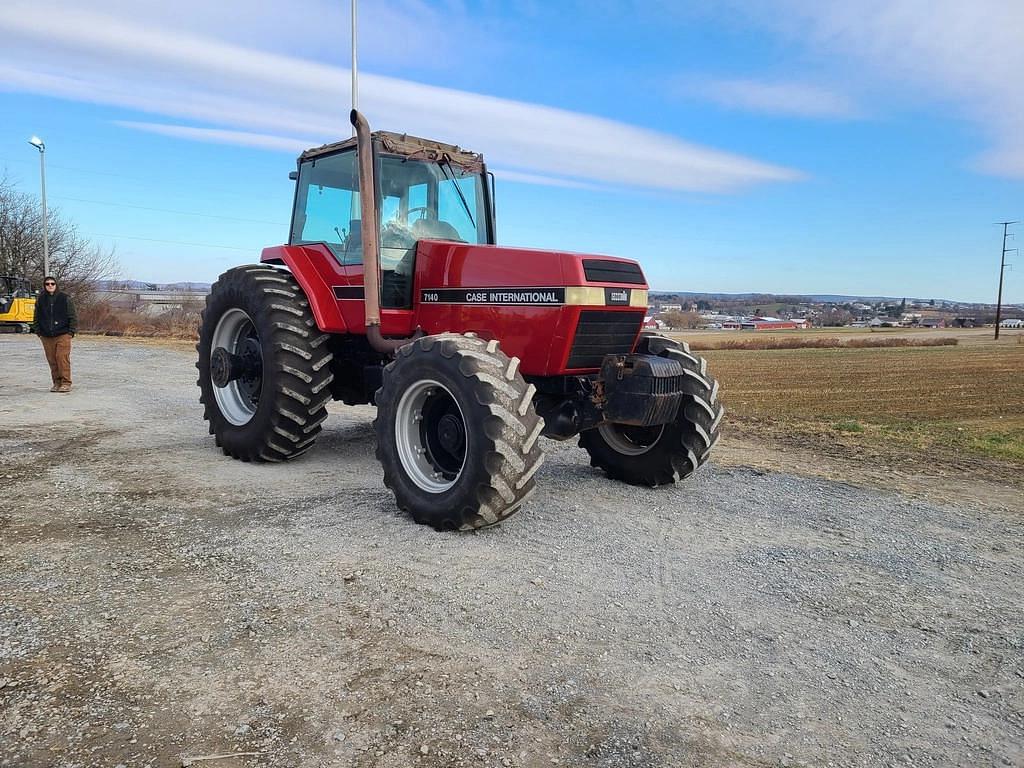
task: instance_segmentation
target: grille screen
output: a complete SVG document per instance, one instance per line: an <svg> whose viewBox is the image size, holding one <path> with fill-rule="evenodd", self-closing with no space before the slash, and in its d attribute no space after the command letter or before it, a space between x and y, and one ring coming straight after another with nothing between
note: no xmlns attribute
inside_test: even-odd
<svg viewBox="0 0 1024 768"><path fill-rule="evenodd" d="M585 310L581 312L567 366L569 368L599 368L605 354L629 354L639 331L644 318L644 312Z"/></svg>
<svg viewBox="0 0 1024 768"><path fill-rule="evenodd" d="M645 284L645 279L639 265L634 263L592 259L584 259L583 264L585 276L588 281L627 284Z"/></svg>

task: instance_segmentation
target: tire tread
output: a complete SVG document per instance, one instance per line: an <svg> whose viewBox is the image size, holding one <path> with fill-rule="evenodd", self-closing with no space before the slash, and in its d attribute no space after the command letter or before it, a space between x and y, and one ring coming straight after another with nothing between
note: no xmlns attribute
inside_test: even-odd
<svg viewBox="0 0 1024 768"><path fill-rule="evenodd" d="M439 529L473 530L498 524L516 512L535 487L535 476L544 459L538 440L544 422L532 407L533 385L527 384L518 370L518 361L503 354L496 340L485 341L475 336L445 333L421 338L399 350L395 361L385 368L383 384L377 394L378 414L374 424L377 435L377 455L384 469L384 483L394 493L399 507L412 515L415 521ZM394 466L381 445L393 439L395 412L402 394L394 379L400 367L421 365L422 361L438 357L449 362L446 369L463 377L476 400L487 411L481 432L484 474L476 486L474 502L456 510L440 510L418 505L417 500L404 492L406 481L399 466Z"/></svg>
<svg viewBox="0 0 1024 768"><path fill-rule="evenodd" d="M329 364L334 355L318 349L330 335L310 333L317 330L304 293L291 273L268 265L244 265L224 272L211 289L202 317L199 343L200 401L204 407L204 416L217 443L227 455L240 460L278 462L298 457L311 448L327 415L325 407L331 398L323 399L320 394L334 378ZM212 311L241 304L248 314L266 316L269 338L261 338L265 353L272 352L273 359L264 361L271 366L276 386L269 386L265 376L263 398L271 400L259 434L251 434L227 422L220 413L209 378L208 359L204 367L203 353L207 355L217 320ZM262 418L260 409L253 418Z"/></svg>

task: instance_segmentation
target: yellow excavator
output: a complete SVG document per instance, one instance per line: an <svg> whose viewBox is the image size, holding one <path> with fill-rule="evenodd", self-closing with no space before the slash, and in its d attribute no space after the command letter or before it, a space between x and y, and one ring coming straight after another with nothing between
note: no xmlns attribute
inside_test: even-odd
<svg viewBox="0 0 1024 768"><path fill-rule="evenodd" d="M28 279L7 275L0 275L0 331L29 332L34 318L36 299Z"/></svg>

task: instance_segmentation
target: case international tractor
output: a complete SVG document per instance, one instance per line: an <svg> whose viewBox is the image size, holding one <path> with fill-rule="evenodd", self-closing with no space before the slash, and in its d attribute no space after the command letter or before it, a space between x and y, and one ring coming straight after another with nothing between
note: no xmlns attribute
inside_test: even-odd
<svg viewBox="0 0 1024 768"><path fill-rule="evenodd" d="M376 403L376 453L398 505L418 522L443 530L473 529L495 524L513 514L532 491L542 459L540 436L561 440L574 437L607 476L635 485L658 486L689 476L705 461L718 438L723 410L705 363L683 343L641 331L648 305L648 286L638 263L626 259L497 246L492 182L481 155L446 144L388 132L371 132L364 117L352 110L355 138L305 151L299 158L289 244L263 249L261 264L232 268L219 277L206 301L197 350L201 400L209 429L224 453L239 460L279 462L297 457L313 447L332 399L351 404Z"/></svg>

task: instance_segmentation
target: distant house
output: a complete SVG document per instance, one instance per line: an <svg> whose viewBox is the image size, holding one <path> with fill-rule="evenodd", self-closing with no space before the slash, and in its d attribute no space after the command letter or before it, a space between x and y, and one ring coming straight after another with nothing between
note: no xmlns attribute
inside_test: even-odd
<svg viewBox="0 0 1024 768"><path fill-rule="evenodd" d="M799 326L793 321L770 318L752 318L741 323L741 328L745 330L755 330L759 331L768 330L796 330Z"/></svg>
<svg viewBox="0 0 1024 768"><path fill-rule="evenodd" d="M942 328L946 327L945 321L943 318L933 317L924 317L919 322L919 326L925 328Z"/></svg>

